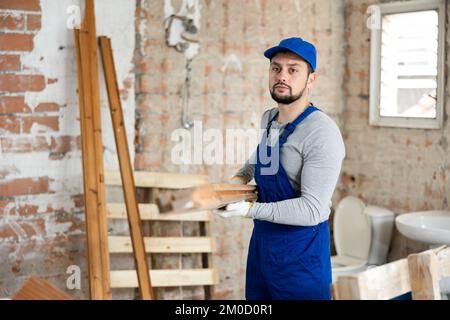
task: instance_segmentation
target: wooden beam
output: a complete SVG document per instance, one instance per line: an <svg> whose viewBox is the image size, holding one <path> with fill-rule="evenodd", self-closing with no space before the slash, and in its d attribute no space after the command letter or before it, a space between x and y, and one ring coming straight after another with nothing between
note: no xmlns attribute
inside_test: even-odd
<svg viewBox="0 0 450 320"><path fill-rule="evenodd" d="M215 269L172 269L168 270L150 270L153 287L191 286L204 285L213 285L218 283L218 277ZM133 288L137 287L137 279L135 270L122 270L118 271L111 271L111 286L114 288Z"/></svg>
<svg viewBox="0 0 450 320"><path fill-rule="evenodd" d="M411 287L409 279L408 263L407 259L401 259L390 263L372 268L357 274L338 276L335 283L334 288L336 298L342 300L385 300L397 297L411 291Z"/></svg>
<svg viewBox="0 0 450 320"><path fill-rule="evenodd" d="M156 188L179 189L192 187L208 183L208 176L204 175L183 174L171 173L158 172L138 171L134 171L135 187L152 188ZM105 174L105 184L113 186L118 186L122 185L120 172L116 171L107 171Z"/></svg>
<svg viewBox="0 0 450 320"><path fill-rule="evenodd" d="M166 221L212 221L212 212L204 210L202 211L195 211L187 213L175 214L177 213L169 214L159 214L158 205L150 203L151 204L138 204L141 218L143 220ZM113 219L126 219L127 217L126 208L125 204L121 203L108 203L107 206L108 218Z"/></svg>
<svg viewBox="0 0 450 320"><path fill-rule="evenodd" d="M149 300L154 299L154 295L148 271L148 266L140 215L136 197L136 192L132 166L129 153L123 114L116 74L113 54L110 39L101 35L99 39L103 64L104 74L107 90L111 117L119 162L123 192L128 215L129 228L139 284L140 295L143 300Z"/></svg>
<svg viewBox="0 0 450 320"><path fill-rule="evenodd" d="M410 278L412 290L412 295L414 300L441 300L441 295L439 281L441 277L449 276L450 266L450 249L443 246L442 247L425 251L420 253L412 254L408 255L408 262L410 273Z"/></svg>
<svg viewBox="0 0 450 320"><path fill-rule="evenodd" d="M74 30L78 73L78 84L80 112L81 140L82 144L83 182L84 186L86 225L88 261L89 291L91 299L112 299L109 281L109 257L107 243L107 225L105 205L105 196L103 170L103 147L101 137L100 105L97 64L94 7L94 0L86 0L85 16L80 30Z"/></svg>
<svg viewBox="0 0 450 320"><path fill-rule="evenodd" d="M216 243L215 238L211 237L144 237L146 252L155 253L191 253L216 252ZM132 246L130 237L116 236L110 236L109 241L110 253L128 253L132 252Z"/></svg>
<svg viewBox="0 0 450 320"><path fill-rule="evenodd" d="M69 295L63 291L53 286L49 282L34 275L33 275L29 278L28 278L22 286L15 294L12 298L12 300L73 300L73 298Z"/></svg>
<svg viewBox="0 0 450 320"><path fill-rule="evenodd" d="M86 35L89 42L89 55L90 65L89 74L91 82L92 112L92 121L94 129L93 133L95 144L95 163L97 170L95 177L97 185L97 199L98 231L98 235L100 242L100 252L102 264L102 275L103 299L112 299L109 275L110 270L110 266L108 244L108 221L106 218L106 200L104 179L103 156L102 125L102 121L100 112L101 108L100 101L100 89L98 69L97 40L97 34L95 22L95 15L94 0L86 0L85 23L86 21Z"/></svg>
<svg viewBox="0 0 450 320"><path fill-rule="evenodd" d="M436 255L429 253L421 253L417 254L410 254L408 257L408 262L410 273L410 278L413 300L440 300L441 298L439 287L439 276L438 261Z"/></svg>
<svg viewBox="0 0 450 320"><path fill-rule="evenodd" d="M97 185L97 196L98 234L100 245L103 294L103 299L112 299L112 295L110 287L110 280L109 278L110 266L108 244L108 228L106 216L106 201L104 181L103 150L101 119L101 113L98 66L96 26L94 0L86 0L85 4L86 6L85 12L86 34L89 45L88 55L90 56L87 58L90 62L89 74L92 92L91 93L92 120L93 126L93 136L95 143L95 163L97 167L97 171L95 177Z"/></svg>

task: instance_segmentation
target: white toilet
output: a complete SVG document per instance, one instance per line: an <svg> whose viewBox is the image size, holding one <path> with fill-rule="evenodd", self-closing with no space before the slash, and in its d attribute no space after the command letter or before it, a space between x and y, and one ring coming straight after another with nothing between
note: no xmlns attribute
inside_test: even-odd
<svg viewBox="0 0 450 320"><path fill-rule="evenodd" d="M333 227L334 241L337 255L331 257L333 281L340 275L356 273L363 271L371 267L386 263L389 248L394 224L394 213L387 209L370 205L366 206L360 199L352 196L348 196L340 201L336 209L333 221Z"/></svg>

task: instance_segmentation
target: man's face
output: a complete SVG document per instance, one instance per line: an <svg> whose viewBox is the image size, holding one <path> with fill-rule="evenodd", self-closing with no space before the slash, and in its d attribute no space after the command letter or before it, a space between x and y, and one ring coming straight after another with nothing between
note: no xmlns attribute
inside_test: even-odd
<svg viewBox="0 0 450 320"><path fill-rule="evenodd" d="M288 52L280 52L271 59L269 75L269 89L272 97L277 103L286 104L290 104L302 97L306 89L310 87L314 79L314 74L308 75L308 64L294 53Z"/></svg>

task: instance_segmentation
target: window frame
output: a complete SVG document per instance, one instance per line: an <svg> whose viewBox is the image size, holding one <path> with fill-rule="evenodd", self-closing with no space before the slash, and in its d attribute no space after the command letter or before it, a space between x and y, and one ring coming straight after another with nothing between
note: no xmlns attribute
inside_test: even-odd
<svg viewBox="0 0 450 320"><path fill-rule="evenodd" d="M445 21L445 10L445 0L413 0L415 1L385 3L374 5L372 12L375 16L371 17L379 28L371 27L370 80L370 104L369 121L370 125L407 128L436 129L440 129L443 127L445 99ZM383 15L389 14L415 12L427 10L437 10L438 14L438 47L437 52L438 56L437 67L437 91L436 118L404 117L397 117L381 116L380 111L381 59L381 50L382 20Z"/></svg>

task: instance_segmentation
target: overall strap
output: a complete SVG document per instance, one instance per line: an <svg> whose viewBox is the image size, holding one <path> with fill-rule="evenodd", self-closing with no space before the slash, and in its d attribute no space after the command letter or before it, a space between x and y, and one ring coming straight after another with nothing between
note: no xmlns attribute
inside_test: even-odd
<svg viewBox="0 0 450 320"><path fill-rule="evenodd" d="M289 135L293 133L297 125L299 124L305 119L312 113L319 110L317 107L309 105L292 123L288 123L285 128L285 129L280 137L280 146L284 144L289 136Z"/></svg>
<svg viewBox="0 0 450 320"><path fill-rule="evenodd" d="M309 116L312 112L316 111L320 111L320 109L319 109L311 104L311 105L306 108L292 123L288 123L279 139L280 141L280 146L284 144L289 136L295 130L296 126ZM266 133L266 134L268 138L269 133L272 123L278 115L278 110L274 116L273 116L269 122Z"/></svg>

